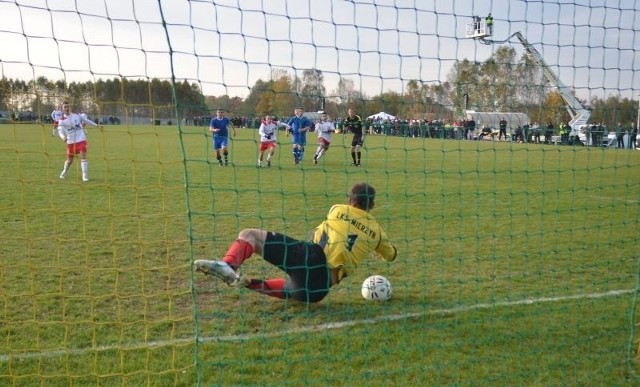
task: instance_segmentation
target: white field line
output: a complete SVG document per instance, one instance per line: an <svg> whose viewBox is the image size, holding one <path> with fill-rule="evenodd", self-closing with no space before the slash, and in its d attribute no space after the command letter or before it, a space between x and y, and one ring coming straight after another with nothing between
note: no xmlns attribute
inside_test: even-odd
<svg viewBox="0 0 640 387"><path fill-rule="evenodd" d="M373 324L384 321L392 321L434 315L460 313L476 310L556 302L571 300L594 299L613 297L634 293L636 289L622 289L599 293L582 294L553 297L531 298L522 300L491 303L486 303L443 309L438 309L421 312L389 315L368 319L352 320L329 323L281 331L258 334L249 334L206 337L200 337L198 341L202 343L211 342L227 342L250 341L255 339L272 338L294 334L320 332L360 325ZM10 354L0 354L0 362L19 361L37 358L49 358L61 356L82 355L89 353L106 351L147 349L178 345L187 345L194 342L194 337L187 337L170 340L164 340L92 347L77 349L64 349Z"/></svg>

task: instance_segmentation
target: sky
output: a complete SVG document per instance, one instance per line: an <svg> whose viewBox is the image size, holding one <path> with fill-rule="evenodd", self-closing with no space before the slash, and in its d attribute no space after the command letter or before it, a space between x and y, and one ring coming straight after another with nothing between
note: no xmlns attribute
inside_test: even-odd
<svg viewBox="0 0 640 387"><path fill-rule="evenodd" d="M640 6L633 0L249 0L0 0L0 76L30 80L43 75L50 79L83 82L117 77L175 79L199 83L205 95L246 96L257 79L268 80L272 70L283 70L301 76L305 69L316 68L324 73L326 90L331 94L341 77L354 81L356 89L369 96L389 91L403 92L409 80L435 84L446 81L454 63L461 60L484 61L501 45L511 45L519 55L525 51L517 40L486 45L465 37L466 26L474 15L485 17L490 11L494 19L494 40L502 41L518 31L537 49L554 72L583 99L613 95L636 99L640 91Z"/></svg>

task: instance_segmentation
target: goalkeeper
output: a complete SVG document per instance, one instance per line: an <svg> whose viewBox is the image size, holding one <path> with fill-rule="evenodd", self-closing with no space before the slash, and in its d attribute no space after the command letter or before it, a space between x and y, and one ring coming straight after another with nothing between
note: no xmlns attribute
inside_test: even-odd
<svg viewBox="0 0 640 387"><path fill-rule="evenodd" d="M329 289L351 273L370 253L375 252L387 261L393 261L397 255L397 250L388 238L386 233L370 213L375 204L375 188L365 183L356 183L350 190L348 196L348 204L337 204L331 207L325 220L313 230L310 241L300 240L275 232L258 229L243 229L222 260L195 260L194 265L195 270L221 279L229 285L243 287L270 296L282 299L290 298L298 301L310 303L320 302L328 294ZM249 278L236 272L253 253L260 255L268 262L285 272L288 277L262 280Z"/></svg>

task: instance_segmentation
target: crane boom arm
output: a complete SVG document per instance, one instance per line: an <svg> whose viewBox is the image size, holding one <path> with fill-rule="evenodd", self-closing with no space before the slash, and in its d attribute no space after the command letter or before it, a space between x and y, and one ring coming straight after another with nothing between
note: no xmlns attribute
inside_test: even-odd
<svg viewBox="0 0 640 387"><path fill-rule="evenodd" d="M585 125L590 117L590 111L584 108L574 95L572 91L566 86L561 81L555 73L548 66L541 55L524 37L520 32L516 32L515 35L521 43L529 55L542 69L543 74L548 81L556 88L565 102L568 111L572 119L569 123L573 131L578 131Z"/></svg>

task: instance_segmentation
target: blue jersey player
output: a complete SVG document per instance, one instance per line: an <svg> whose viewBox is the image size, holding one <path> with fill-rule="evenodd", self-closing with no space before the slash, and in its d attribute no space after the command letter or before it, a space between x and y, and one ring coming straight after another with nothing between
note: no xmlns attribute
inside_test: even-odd
<svg viewBox="0 0 640 387"><path fill-rule="evenodd" d="M211 118L209 130L213 135L213 148L216 154L216 158L218 161L220 166L224 166L228 165L228 150L229 126L233 131L233 136L237 135L235 129L228 118L224 116L224 111L219 109L216 113L216 117ZM223 164L222 156L224 156L224 162Z"/></svg>
<svg viewBox="0 0 640 387"><path fill-rule="evenodd" d="M302 160L304 153L304 148L306 144L306 132L310 130L314 125L311 120L303 116L303 108L297 107L295 110L295 116L291 118L288 122L292 136L293 144L293 155L295 164L299 164Z"/></svg>

